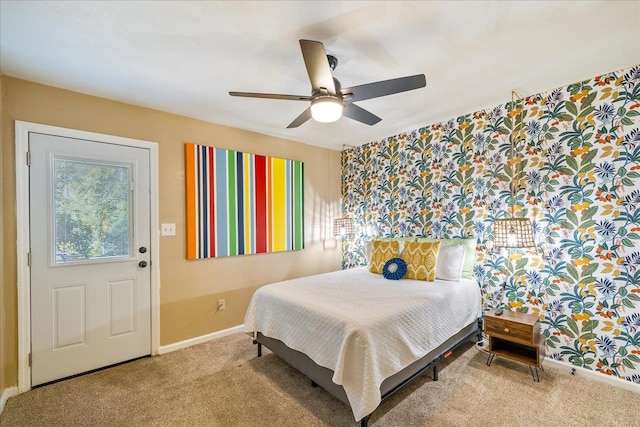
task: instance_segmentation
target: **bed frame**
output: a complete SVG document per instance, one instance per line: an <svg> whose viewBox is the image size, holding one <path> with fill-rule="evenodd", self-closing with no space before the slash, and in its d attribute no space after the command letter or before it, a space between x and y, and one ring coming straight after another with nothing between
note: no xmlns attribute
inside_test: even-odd
<svg viewBox="0 0 640 427"><path fill-rule="evenodd" d="M438 347L404 369L383 381L380 388L382 398L381 403L383 402L423 373L429 368L433 367L433 380L438 381L438 364L445 358L450 356L455 349L476 336L479 342L482 338L482 317L465 327ZM317 364L305 354L290 348L281 341L264 335L259 332L253 342L258 345L258 357L262 357L262 344L282 359L308 377L313 387L321 386L332 395L350 406L345 392L342 386L336 384L332 381L333 371ZM360 420L361 427L367 427L371 413Z"/></svg>

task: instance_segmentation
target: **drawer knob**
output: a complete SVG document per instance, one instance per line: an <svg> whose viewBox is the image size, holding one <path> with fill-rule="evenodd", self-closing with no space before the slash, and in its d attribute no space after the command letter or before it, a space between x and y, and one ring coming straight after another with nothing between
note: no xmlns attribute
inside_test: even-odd
<svg viewBox="0 0 640 427"><path fill-rule="evenodd" d="M504 328L504 332L507 333L511 332L510 331L509 328Z"/></svg>

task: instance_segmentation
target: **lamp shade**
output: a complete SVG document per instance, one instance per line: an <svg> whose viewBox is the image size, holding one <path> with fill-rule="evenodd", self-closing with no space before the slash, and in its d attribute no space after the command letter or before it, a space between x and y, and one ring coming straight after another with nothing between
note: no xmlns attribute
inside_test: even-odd
<svg viewBox="0 0 640 427"><path fill-rule="evenodd" d="M349 218L339 218L334 220L334 235L337 237L343 237L345 236L350 239L354 237L355 233L355 228L353 219Z"/></svg>
<svg viewBox="0 0 640 427"><path fill-rule="evenodd" d="M314 120L324 123L336 122L342 115L344 107L342 103L339 99L329 96L322 96L324 97L319 97L313 100L311 104L311 114Z"/></svg>
<svg viewBox="0 0 640 427"><path fill-rule="evenodd" d="M533 228L530 219L526 218L510 218L506 219L495 219L493 228L494 236L494 246L498 248L526 248L535 247L535 244L533 236Z"/></svg>

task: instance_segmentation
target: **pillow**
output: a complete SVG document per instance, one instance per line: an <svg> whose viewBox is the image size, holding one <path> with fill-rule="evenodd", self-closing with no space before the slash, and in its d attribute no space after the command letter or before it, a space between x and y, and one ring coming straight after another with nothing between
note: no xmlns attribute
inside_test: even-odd
<svg viewBox="0 0 640 427"><path fill-rule="evenodd" d="M369 268L370 273L382 274L383 268L387 261L398 256L399 250L399 245L398 241L390 241L372 240L372 253Z"/></svg>
<svg viewBox="0 0 640 427"><path fill-rule="evenodd" d="M398 256L402 253L404 243L408 241L414 241L415 238L411 237L401 237L399 238L377 238L373 240L382 241L397 241L399 244ZM365 253L365 258L368 266L371 264L372 254L372 240L366 242L364 247Z"/></svg>
<svg viewBox="0 0 640 427"><path fill-rule="evenodd" d="M464 263L466 250L463 245L440 245L436 266L436 279L448 281L458 281L460 280Z"/></svg>
<svg viewBox="0 0 640 427"><path fill-rule="evenodd" d="M473 270L475 262L477 240L474 238L458 238L446 239L424 238L417 238L416 241L421 242L440 242L442 246L455 245L463 245L465 248L465 255L461 277L466 278L473 278Z"/></svg>
<svg viewBox="0 0 640 427"><path fill-rule="evenodd" d="M383 275L386 279L393 280L397 280L402 279L405 275L407 271L407 266L404 260L400 258L393 258L386 262L383 268Z"/></svg>
<svg viewBox="0 0 640 427"><path fill-rule="evenodd" d="M407 271L406 278L411 279L430 281L434 281L436 274L436 263L440 246L440 242L405 242L404 250L402 254L402 259L407 263Z"/></svg>
<svg viewBox="0 0 640 427"><path fill-rule="evenodd" d="M378 237L374 239L376 240L385 241L390 241L409 242L413 242L417 239L414 237Z"/></svg>

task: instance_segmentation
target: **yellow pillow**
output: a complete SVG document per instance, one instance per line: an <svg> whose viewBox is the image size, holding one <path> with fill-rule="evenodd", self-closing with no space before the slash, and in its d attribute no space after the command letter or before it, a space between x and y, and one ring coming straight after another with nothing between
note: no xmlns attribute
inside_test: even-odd
<svg viewBox="0 0 640 427"><path fill-rule="evenodd" d="M440 242L405 242L402 258L407 263L407 272L404 278L428 281L434 281L436 274L436 263L440 245Z"/></svg>
<svg viewBox="0 0 640 427"><path fill-rule="evenodd" d="M372 252L370 265L369 269L371 273L382 274L383 268L387 261L398 256L399 250L399 241L388 241L372 240Z"/></svg>

